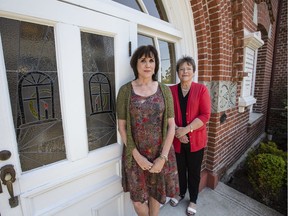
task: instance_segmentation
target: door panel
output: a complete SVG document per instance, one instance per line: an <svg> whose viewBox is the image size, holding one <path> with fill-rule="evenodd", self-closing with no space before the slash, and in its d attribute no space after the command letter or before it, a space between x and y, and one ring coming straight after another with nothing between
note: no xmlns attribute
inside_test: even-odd
<svg viewBox="0 0 288 216"><path fill-rule="evenodd" d="M10 19L4 18L0 18L0 27L9 91L14 124L18 146L18 151L20 159L22 171L26 171L62 160L66 158L59 95L58 72L57 73L55 42L54 35L54 28L50 26L42 25Z"/></svg>
<svg viewBox="0 0 288 216"><path fill-rule="evenodd" d="M51 215L58 214L60 215L64 212L72 212L74 213L69 215L81 215L83 211L90 211L106 199L110 199L122 193L121 180L119 176L119 162L114 161L108 162L99 167L78 173L73 176L68 176L64 179L53 181L50 185L44 186L22 194L21 201L26 211L27 215ZM91 215L89 214L82 214L85 215Z"/></svg>
<svg viewBox="0 0 288 216"><path fill-rule="evenodd" d="M16 180L13 184L14 194L19 198L19 205L11 209L8 201L10 197L7 187L1 182L3 192L0 195L0 212L2 216L13 215L105 215L131 215L132 207L129 203L129 197L123 193L121 185L121 159L122 147L119 140L119 134L115 135L113 141L97 139L100 147L88 149L88 140L85 104L85 92L83 75L82 58L81 31L113 39L113 70L109 71L115 74L108 79L114 79L114 88L111 93L115 100L119 86L131 79L133 74L129 66L128 44L131 39L131 29L136 30L135 26L125 21L73 5L52 1L29 0L30 8L27 2L11 0L0 6L0 16L19 22L25 22L32 25L50 26L54 30L57 72L59 91L59 102L62 116L61 118L64 138L61 142L65 148L65 157L27 169L20 166L22 162L18 156L19 146L17 132L14 126L17 121L13 120L13 114L10 99L15 99L9 92L8 82L20 82L15 78L7 78L4 55L2 45L0 47L0 122L1 126L0 133L0 150L7 150L11 151L11 157L5 161L0 161L0 168L8 164L14 166L16 173ZM52 110L44 102L44 106L39 108L33 118L49 120ZM32 152L37 155L44 148L39 148L39 144L42 140L39 133L26 137L26 143L34 139L38 147ZM99 128L104 127L102 122L109 117L103 117L94 119L92 124ZM107 96L103 101L102 111L108 111ZM40 76L33 76L28 82L43 80ZM54 148L46 142L48 151L53 156ZM35 102L26 105L35 111ZM52 94L46 92L43 97L48 100ZM116 132L116 123L114 116L114 124L111 128ZM42 72L39 68L36 72ZM33 130L39 130L36 126ZM55 11L62 11L56 14ZM134 35L138 35L135 30ZM38 136L39 140L34 138ZM42 52L42 56L46 54Z"/></svg>

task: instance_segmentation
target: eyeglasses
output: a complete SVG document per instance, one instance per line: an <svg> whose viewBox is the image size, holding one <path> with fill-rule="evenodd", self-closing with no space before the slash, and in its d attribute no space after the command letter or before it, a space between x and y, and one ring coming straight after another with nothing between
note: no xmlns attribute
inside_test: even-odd
<svg viewBox="0 0 288 216"><path fill-rule="evenodd" d="M188 71L189 72L193 71L193 68L187 67L189 68L179 68L179 72L183 72Z"/></svg>

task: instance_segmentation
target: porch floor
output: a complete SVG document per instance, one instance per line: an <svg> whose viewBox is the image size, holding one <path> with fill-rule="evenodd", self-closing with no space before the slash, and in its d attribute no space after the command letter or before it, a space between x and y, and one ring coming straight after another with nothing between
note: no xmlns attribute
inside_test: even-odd
<svg viewBox="0 0 288 216"><path fill-rule="evenodd" d="M216 188L213 190L209 188L204 188L199 194L197 205L197 215L202 216L253 216L281 216L283 215L274 210L258 202L228 186L221 182L219 182ZM159 216L181 216L186 215L186 208L189 203L188 196L186 193L185 199L181 201L177 207L171 207L169 203L167 203L161 207Z"/></svg>

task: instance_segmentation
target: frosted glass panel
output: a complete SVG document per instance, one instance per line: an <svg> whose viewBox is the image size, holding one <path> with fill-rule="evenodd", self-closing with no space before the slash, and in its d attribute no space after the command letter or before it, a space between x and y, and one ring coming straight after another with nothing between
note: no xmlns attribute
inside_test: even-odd
<svg viewBox="0 0 288 216"><path fill-rule="evenodd" d="M22 170L25 171L46 165L66 158L61 114L58 82L56 60L54 33L53 27L8 19L0 18L0 29L2 40L5 63L14 123L18 146L19 154Z"/></svg>
<svg viewBox="0 0 288 216"><path fill-rule="evenodd" d="M115 112L115 79L114 56L114 38L105 36L82 32L81 33L82 55L84 84L85 98L86 118L88 139L89 151L94 150L117 142Z"/></svg>

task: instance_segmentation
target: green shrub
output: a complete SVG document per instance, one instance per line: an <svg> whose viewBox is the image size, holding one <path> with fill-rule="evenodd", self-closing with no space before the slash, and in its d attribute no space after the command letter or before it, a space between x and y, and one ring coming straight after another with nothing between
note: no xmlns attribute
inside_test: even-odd
<svg viewBox="0 0 288 216"><path fill-rule="evenodd" d="M249 161L247 161L248 171L248 179L255 189L255 191L259 193L266 204L268 204L271 199L275 199L279 191L283 185L283 181L285 177L286 169L286 163L281 156L279 156L267 153L260 153L262 154L257 154L249 156Z"/></svg>
<svg viewBox="0 0 288 216"><path fill-rule="evenodd" d="M282 150L278 149L278 147L276 143L274 142L270 142L266 143L261 143L257 151L257 154L261 154L265 153L275 155L281 157L282 157L285 162L285 178L283 180L283 184L286 185L287 185L287 152L285 152Z"/></svg>
<svg viewBox="0 0 288 216"><path fill-rule="evenodd" d="M287 161L287 152L281 151L283 150L278 149L277 144L275 142L271 142L265 143L261 142L263 143L260 143L259 150L258 148L257 154L262 154L264 153L271 154L282 157L284 161Z"/></svg>

